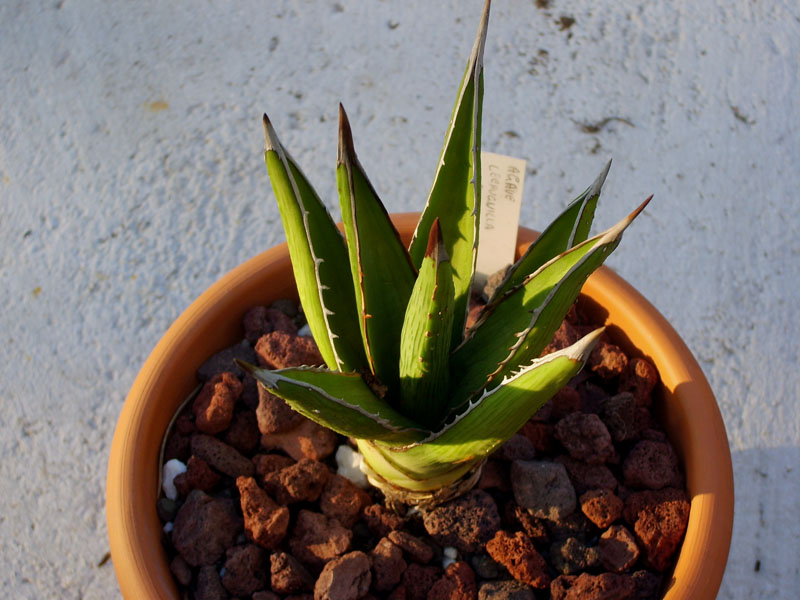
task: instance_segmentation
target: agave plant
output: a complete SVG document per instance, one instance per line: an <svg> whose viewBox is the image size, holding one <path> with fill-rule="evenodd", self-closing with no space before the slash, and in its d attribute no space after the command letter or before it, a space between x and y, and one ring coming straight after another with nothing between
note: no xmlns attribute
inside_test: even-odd
<svg viewBox="0 0 800 600"><path fill-rule="evenodd" d="M483 52L489 12L487 1L452 116L430 194L409 247L405 247L357 158L348 118L340 105L337 178L343 221L344 238L304 174L281 144L268 117L264 115L265 160L284 225L299 296L312 333L327 366L267 370L244 364L265 387L307 418L356 440L371 482L382 489L390 501L417 504L440 502L473 486L487 455L514 434L533 414L581 369L602 330L593 331L571 347L540 357L578 295L584 281L617 246L626 227L647 203L605 233L587 238L608 166L585 192L572 202L509 270L472 327L465 329L478 244L480 205L480 159Z"/></svg>

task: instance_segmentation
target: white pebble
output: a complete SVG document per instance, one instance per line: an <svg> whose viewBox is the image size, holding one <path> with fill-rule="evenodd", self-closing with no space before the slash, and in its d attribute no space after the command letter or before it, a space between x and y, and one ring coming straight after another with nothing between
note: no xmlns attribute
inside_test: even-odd
<svg viewBox="0 0 800 600"><path fill-rule="evenodd" d="M457 561L458 555L457 549L453 547L444 547L443 552L442 567L445 569L451 564L455 563Z"/></svg>
<svg viewBox="0 0 800 600"><path fill-rule="evenodd" d="M304 324L298 331L297 335L302 336L311 336L311 330L308 324Z"/></svg>
<svg viewBox="0 0 800 600"><path fill-rule="evenodd" d="M187 469L186 465L178 459L171 459L165 463L163 467L162 488L166 497L171 500L177 499L178 493L174 484L174 478L178 475L185 472Z"/></svg>
<svg viewBox="0 0 800 600"><path fill-rule="evenodd" d="M163 527L164 534L165 533L169 533L173 530L174 526L173 527L173 522L167 522Z"/></svg>
<svg viewBox="0 0 800 600"><path fill-rule="evenodd" d="M340 445L337 450L335 457L337 464L337 474L341 475L349 480L357 486L365 490L368 486L368 482L365 474L361 469L361 465L363 461L362 455L346 445Z"/></svg>

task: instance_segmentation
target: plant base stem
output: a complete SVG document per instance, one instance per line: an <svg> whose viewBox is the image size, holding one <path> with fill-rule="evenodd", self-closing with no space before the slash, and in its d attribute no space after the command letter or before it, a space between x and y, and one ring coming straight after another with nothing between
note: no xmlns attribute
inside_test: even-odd
<svg viewBox="0 0 800 600"><path fill-rule="evenodd" d="M418 491L410 490L396 486L379 475L364 460L360 468L365 473L370 484L377 488L384 494L387 507L399 514L403 513L406 507L414 507L425 510L453 499L469 491L476 485L480 478L485 459L475 465L461 477L453 483L432 491Z"/></svg>

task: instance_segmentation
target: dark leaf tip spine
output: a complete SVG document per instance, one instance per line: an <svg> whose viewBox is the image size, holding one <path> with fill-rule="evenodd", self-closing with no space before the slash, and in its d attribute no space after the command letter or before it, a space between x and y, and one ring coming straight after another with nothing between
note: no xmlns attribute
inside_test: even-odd
<svg viewBox="0 0 800 600"><path fill-rule="evenodd" d="M339 143L337 160L339 165L346 164L357 165L357 161L350 122L343 105L339 103Z"/></svg>
<svg viewBox="0 0 800 600"><path fill-rule="evenodd" d="M265 143L265 153L271 151L278 151L281 147L276 133L267 114L264 112L262 121L263 123L263 128Z"/></svg>
<svg viewBox="0 0 800 600"><path fill-rule="evenodd" d="M613 160L609 160L603 170L592 184L588 193L588 197L599 195L604 184L610 169Z"/></svg>
<svg viewBox="0 0 800 600"><path fill-rule="evenodd" d="M631 221L637 217L645 208L650 202L653 198L653 195L648 196L644 202L638 207L629 215L628 220Z"/></svg>

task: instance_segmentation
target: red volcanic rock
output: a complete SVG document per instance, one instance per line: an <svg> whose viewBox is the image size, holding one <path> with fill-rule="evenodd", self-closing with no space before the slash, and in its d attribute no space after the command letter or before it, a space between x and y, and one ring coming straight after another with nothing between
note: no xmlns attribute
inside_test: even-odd
<svg viewBox="0 0 800 600"><path fill-rule="evenodd" d="M301 414L295 411L282 399L272 394L263 386L259 386L258 391L258 405L256 409L256 415L259 431L263 434L271 434L289 431L299 426L305 419Z"/></svg>
<svg viewBox="0 0 800 600"><path fill-rule="evenodd" d="M587 538L587 533L591 537L592 524L581 511L576 510L565 517L553 519L541 519L548 531L549 539L554 542L563 541L568 538L573 537L584 543Z"/></svg>
<svg viewBox="0 0 800 600"><path fill-rule="evenodd" d="M608 429L596 414L573 413L560 420L555 427L555 436L568 452L571 457L589 464L602 464L614 455L614 449Z"/></svg>
<svg viewBox="0 0 800 600"><path fill-rule="evenodd" d="M243 317L243 325L245 332L245 337L251 344L255 345L261 336L272 331L281 331L289 334L296 335L298 330L294 322L290 317L280 310L269 308L262 306L258 306L249 310Z"/></svg>
<svg viewBox="0 0 800 600"><path fill-rule="evenodd" d="M245 372L242 378L243 389L240 401L247 409L254 410L257 408L258 402L258 390L260 385L253 375Z"/></svg>
<svg viewBox="0 0 800 600"><path fill-rule="evenodd" d="M634 439L640 430L640 424L637 418L637 408L636 401L633 395L627 392L606 399L602 406L601 417L609 432L612 438L615 442L619 442Z"/></svg>
<svg viewBox="0 0 800 600"><path fill-rule="evenodd" d="M288 306L280 308L276 308L274 305L266 310L266 315L272 326L274 331L283 331L290 334L297 334L298 330L297 326L292 318L293 314L287 314ZM296 309L293 311L295 316L297 313Z"/></svg>
<svg viewBox="0 0 800 600"><path fill-rule="evenodd" d="M224 441L239 452L247 455L251 454L257 450L260 442L260 433L258 429L256 415L250 410L244 410L234 413L230 426L224 436Z"/></svg>
<svg viewBox="0 0 800 600"><path fill-rule="evenodd" d="M640 553L633 534L623 525L614 525L607 529L601 536L598 545L600 551L602 563L605 569L612 572L621 573L631 568L637 561Z"/></svg>
<svg viewBox="0 0 800 600"><path fill-rule="evenodd" d="M605 465L590 465L567 456L563 456L556 457L555 462L563 464L566 469L569 479L573 485L577 493L581 494L591 489L603 488L615 491L618 487L618 482L609 468Z"/></svg>
<svg viewBox="0 0 800 600"><path fill-rule="evenodd" d="M255 345L259 338L266 333L271 332L273 328L266 314L267 308L264 306L255 306L247 311L242 319L242 323L245 333L245 337L251 345Z"/></svg>
<svg viewBox="0 0 800 600"><path fill-rule="evenodd" d="M242 392L242 384L232 372L223 372L212 377L203 387L193 402L192 409L195 416L195 423L198 430L210 434L216 434L228 428L232 420L235 404Z"/></svg>
<svg viewBox="0 0 800 600"><path fill-rule="evenodd" d="M567 537L566 539L560 540L551 545L550 552L550 558L553 568L558 572L569 575L579 573L597 567L600 563L601 558L599 551L596 547L589 547L576 537Z"/></svg>
<svg viewBox="0 0 800 600"><path fill-rule="evenodd" d="M201 568L198 573L195 594L195 600L228 600L228 594L223 586L216 567L211 565L206 565Z"/></svg>
<svg viewBox="0 0 800 600"><path fill-rule="evenodd" d="M511 469L511 478L515 501L520 506L529 510L533 516L544 518L562 518L573 512L576 506L576 500L574 488L570 482L564 466L558 463L546 461L513 461Z"/></svg>
<svg viewBox="0 0 800 600"><path fill-rule="evenodd" d="M388 535L390 531L402 529L404 521L400 516L389 510L380 504L371 504L364 509L363 514L363 518L371 532L378 537L384 537Z"/></svg>
<svg viewBox="0 0 800 600"><path fill-rule="evenodd" d="M252 461L241 454L232 447L216 438L205 434L194 434L191 439L191 450L193 454L206 462L216 470L232 477L251 476L255 470Z"/></svg>
<svg viewBox="0 0 800 600"><path fill-rule="evenodd" d="M279 504L286 505L304 501L312 502L317 500L321 494L330 474L327 466L317 461L304 458L291 465L264 475L263 480L263 487Z"/></svg>
<svg viewBox="0 0 800 600"><path fill-rule="evenodd" d="M285 537L289 523L289 510L284 506L280 506L264 491L260 488L252 477L240 477L235 481L240 494L240 502L244 520L244 527L248 538L266 549L275 549Z"/></svg>
<svg viewBox="0 0 800 600"><path fill-rule="evenodd" d="M405 586L401 584L393 590L386 596L386 600L407 600L407 594Z"/></svg>
<svg viewBox="0 0 800 600"><path fill-rule="evenodd" d="M264 478L271 473L279 471L284 468L295 464L295 460L286 456L278 454L258 454L253 457L252 462L254 463L256 474L262 484Z"/></svg>
<svg viewBox="0 0 800 600"><path fill-rule="evenodd" d="M476 486L480 490L497 489L503 491L510 491L510 485L509 472L507 461L503 461L494 459L489 459L484 464L482 468L480 478Z"/></svg>
<svg viewBox="0 0 800 600"><path fill-rule="evenodd" d="M574 388L568 385L559 390L550 401L551 409L551 419L558 420L578 410L580 406L580 393Z"/></svg>
<svg viewBox="0 0 800 600"><path fill-rule="evenodd" d="M265 449L280 449L296 460L304 458L321 461L328 457L335 451L337 443L336 434L332 431L304 418L298 427L288 432L265 435L261 436L261 446Z"/></svg>
<svg viewBox="0 0 800 600"><path fill-rule="evenodd" d="M196 372L197 379L204 382L211 379L216 375L226 372L230 372L239 377L244 377L244 371L236 364L235 358L253 364L256 360L256 355L250 344L242 342L225 349L215 354L199 367Z"/></svg>
<svg viewBox="0 0 800 600"><path fill-rule="evenodd" d="M371 502L370 495L358 487L349 480L337 474L331 474L328 478L320 498L320 509L327 517L337 519L345 528L352 528L361 516L364 510Z"/></svg>
<svg viewBox="0 0 800 600"><path fill-rule="evenodd" d="M536 600L535 593L531 587L513 579L505 579L507 580L491 581L484 582L479 589L478 594L478 600Z"/></svg>
<svg viewBox="0 0 800 600"><path fill-rule="evenodd" d="M543 356L565 348L571 345L579 340L581 336L572 324L565 320L563 320L550 343L541 354Z"/></svg>
<svg viewBox="0 0 800 600"><path fill-rule="evenodd" d="M432 548L422 540L406 532L397 530L398 531L390 531L387 536L390 541L400 548L411 558L416 562L423 564L430 562L433 558L434 554Z"/></svg>
<svg viewBox="0 0 800 600"><path fill-rule="evenodd" d="M236 515L233 501L226 499L216 499L196 489L190 493L186 501L178 511L174 523L172 541L175 548L188 564L194 566L210 565L216 562L233 543L242 526Z"/></svg>
<svg viewBox="0 0 800 600"><path fill-rule="evenodd" d="M587 364L590 370L604 379L609 379L621 376L626 370L628 366L628 359L624 352L617 346L601 340L595 347L589 357Z"/></svg>
<svg viewBox="0 0 800 600"><path fill-rule="evenodd" d="M194 489L198 489L208 493L220 480L220 475L211 469L207 463L195 456L191 456L188 461L186 471L180 474L174 478L174 484L180 496L185 497Z"/></svg>
<svg viewBox="0 0 800 600"><path fill-rule="evenodd" d="M321 568L329 561L345 553L350 547L353 532L345 528L335 519L330 519L322 514L303 509L299 513L289 543L290 549L293 555L303 562L315 568Z"/></svg>
<svg viewBox="0 0 800 600"><path fill-rule="evenodd" d="M192 573L190 565L183 559L181 555L176 555L170 563L170 570L178 583L184 586L189 586L192 580Z"/></svg>
<svg viewBox="0 0 800 600"><path fill-rule="evenodd" d="M595 489L585 492L580 498L580 504L582 512L600 529L604 529L608 527L622 516L623 506L623 501L614 494L611 490L605 489Z"/></svg>
<svg viewBox="0 0 800 600"><path fill-rule="evenodd" d="M636 588L633 580L630 576L611 573L605 573L598 575L591 575L586 572L578 576L572 576L562 575L555 579L550 586L551 600L633 600Z"/></svg>
<svg viewBox="0 0 800 600"><path fill-rule="evenodd" d="M486 545L486 550L495 561L503 565L516 580L536 588L546 588L550 582L545 561L535 548L532 541L523 532L517 532L512 536L500 529Z"/></svg>
<svg viewBox="0 0 800 600"><path fill-rule="evenodd" d="M500 527L500 519L496 504L491 496L483 490L474 489L459 497L437 506L424 514L423 523L426 530L436 542L444 546L453 546L464 552L474 552L490 539Z"/></svg>
<svg viewBox="0 0 800 600"><path fill-rule="evenodd" d="M409 600L426 600L428 592L441 575L442 569L436 566L424 566L413 563L405 570L402 579L402 587L405 591L405 597Z"/></svg>
<svg viewBox="0 0 800 600"><path fill-rule="evenodd" d="M525 436L521 434L515 434L498 449L495 454L495 458L507 461L522 460L530 460L535 458L535 448L529 439Z"/></svg>
<svg viewBox="0 0 800 600"><path fill-rule="evenodd" d="M636 587L635 600L659 600L662 581L662 577L652 572L644 570L640 570L633 573L632 576Z"/></svg>
<svg viewBox="0 0 800 600"><path fill-rule="evenodd" d="M506 521L515 529L521 528L534 543L535 545L547 543L549 535L545 522L542 518L535 517L526 509L517 505L513 501L509 501L505 508L506 514Z"/></svg>
<svg viewBox="0 0 800 600"><path fill-rule="evenodd" d="M679 472L678 459L671 445L667 442L648 440L642 440L635 445L623 462L623 473L625 485L636 488L645 488L655 490L670 486L681 485L682 480Z"/></svg>
<svg viewBox="0 0 800 600"><path fill-rule="evenodd" d="M620 390L632 393L638 406L649 407L652 401L652 392L658 382L658 373L654 365L645 359L639 358L633 358L629 362L620 382Z"/></svg>
<svg viewBox="0 0 800 600"><path fill-rule="evenodd" d="M459 561L451 564L447 567L444 574L430 589L427 596L427 600L474 600L477 596L477 586L474 572L467 563L463 561Z"/></svg>
<svg viewBox="0 0 800 600"><path fill-rule="evenodd" d="M371 575L369 558L363 552L354 551L332 560L326 564L316 582L314 589L314 600L359 600L368 594L371 582Z"/></svg>
<svg viewBox="0 0 800 600"><path fill-rule="evenodd" d="M273 591L283 594L289 594L312 590L315 581L313 577L298 560L288 553L282 552L275 552L270 557L270 584Z"/></svg>
<svg viewBox="0 0 800 600"><path fill-rule="evenodd" d="M403 559L402 550L388 539L385 537L380 540L376 546L370 553L370 558L372 562L372 567L374 575L373 582L374 589L380 592L389 591L396 587L407 567L407 563Z"/></svg>
<svg viewBox="0 0 800 600"><path fill-rule="evenodd" d="M690 505L683 491L675 488L667 488L657 491L646 491L633 493L626 499L624 513L625 520L632 525L640 546L644 551L647 562L657 570L662 572L669 566L671 557L677 549L685 532L688 521Z"/></svg>
<svg viewBox="0 0 800 600"><path fill-rule="evenodd" d="M248 596L257 591L264 588L267 582L267 574L265 568L265 562L266 556L264 550L253 544L248 544L241 546L235 546L227 550L226 559L222 581L223 586L232 594L244 596Z"/></svg>
<svg viewBox="0 0 800 600"><path fill-rule="evenodd" d="M555 449L556 445L554 437L554 428L552 424L531 419L521 428L519 433L527 438L531 443L535 451L541 453L550 453Z"/></svg>
<svg viewBox="0 0 800 600"><path fill-rule="evenodd" d="M272 369L279 369L298 366L320 366L325 364L314 340L309 337L293 335L282 331L272 331L261 336L255 346L255 350L259 365Z"/></svg>

